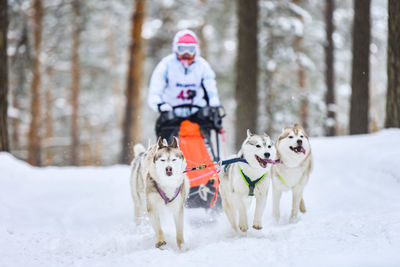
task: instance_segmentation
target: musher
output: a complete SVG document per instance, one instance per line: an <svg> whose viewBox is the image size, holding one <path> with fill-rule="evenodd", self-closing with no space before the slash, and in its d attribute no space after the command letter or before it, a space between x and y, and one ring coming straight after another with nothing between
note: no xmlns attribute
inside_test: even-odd
<svg viewBox="0 0 400 267"><path fill-rule="evenodd" d="M180 124L183 120L189 120L199 124L204 134L209 135L209 130L202 127L211 123L214 128L221 129L222 125L221 118L219 114L220 101L218 95L214 72L206 60L200 56L200 50L198 40L194 32L187 30L182 30L175 34L173 42L173 53L163 58L157 65L152 74L149 87L148 102L149 106L154 110L161 113L156 123L156 135L166 139L170 142L173 136L178 136Z"/></svg>

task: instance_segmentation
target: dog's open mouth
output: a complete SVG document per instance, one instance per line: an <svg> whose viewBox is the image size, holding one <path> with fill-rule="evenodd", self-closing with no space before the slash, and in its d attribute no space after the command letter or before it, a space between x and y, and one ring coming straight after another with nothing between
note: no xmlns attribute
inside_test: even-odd
<svg viewBox="0 0 400 267"><path fill-rule="evenodd" d="M256 158L262 168L266 168L268 163L270 163L270 160L268 159L263 159L256 155L255 156Z"/></svg>
<svg viewBox="0 0 400 267"><path fill-rule="evenodd" d="M172 171L172 167L168 167L170 166L166 167L166 175L168 176L172 176L173 172Z"/></svg>
<svg viewBox="0 0 400 267"><path fill-rule="evenodd" d="M304 146L299 146L301 145L295 147L291 146L290 145L290 149L296 153L298 153L303 152L301 153L306 154L306 150L302 147Z"/></svg>

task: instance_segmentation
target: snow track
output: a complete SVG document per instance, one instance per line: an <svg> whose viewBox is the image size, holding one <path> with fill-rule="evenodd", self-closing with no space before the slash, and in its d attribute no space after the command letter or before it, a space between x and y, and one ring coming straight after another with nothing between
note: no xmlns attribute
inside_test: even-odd
<svg viewBox="0 0 400 267"><path fill-rule="evenodd" d="M177 249L172 218L164 217L167 246L166 251L154 248L155 238L149 223L136 227L133 221L133 208L129 185L129 167L117 166L97 168L91 167L63 167L34 168L6 153L0 153L0 267L31 266L239 266L400 266L400 152L399 148L400 130L384 130L376 134L345 137L311 139L313 151L314 169L304 195L307 211L296 224L288 224L291 198L290 194L285 194L281 203L282 213L281 222L277 225L272 221L270 192L264 219L264 227L260 232L251 228L248 233L233 233L224 215L197 209L185 209L185 234L188 250L182 252Z"/></svg>

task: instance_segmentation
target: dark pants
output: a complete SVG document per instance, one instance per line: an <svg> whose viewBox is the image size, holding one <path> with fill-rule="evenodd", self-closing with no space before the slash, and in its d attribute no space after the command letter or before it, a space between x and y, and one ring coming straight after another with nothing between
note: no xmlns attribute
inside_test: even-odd
<svg viewBox="0 0 400 267"><path fill-rule="evenodd" d="M180 126L182 121L187 120L196 123L200 126L202 134L209 140L210 132L212 125L210 121L199 117L197 113L191 115L191 116L183 118L176 118L168 119L166 113L161 113L159 117L156 122L156 132L157 138L160 137L167 140L171 144L173 136L178 137L179 133Z"/></svg>

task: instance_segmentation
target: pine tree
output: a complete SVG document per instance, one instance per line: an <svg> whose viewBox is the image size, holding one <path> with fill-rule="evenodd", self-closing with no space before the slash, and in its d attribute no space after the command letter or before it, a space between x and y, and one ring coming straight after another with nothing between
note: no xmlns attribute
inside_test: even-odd
<svg viewBox="0 0 400 267"><path fill-rule="evenodd" d="M38 166L41 165L41 140L40 131L41 125L40 106L41 108L40 99L41 75L41 70L40 55L42 48L42 31L43 9L42 0L33 0L33 14L34 42L34 48L33 71L33 76L31 86L31 118L29 130L28 145L28 161L30 164Z"/></svg>
<svg viewBox="0 0 400 267"><path fill-rule="evenodd" d="M71 165L79 165L79 117L78 119L79 111L79 104L80 82L80 58L79 54L81 25L81 5L79 0L74 0L72 3L72 19L73 17L72 25L73 29L72 33L71 70L72 77L71 92L71 104L72 108L71 121L71 150L70 161Z"/></svg>
<svg viewBox="0 0 400 267"><path fill-rule="evenodd" d="M7 116L7 109L8 105L7 101L8 91L8 79L7 56L7 38L8 18L7 11L8 13L8 8L7 0L0 0L0 151L8 151L9 149L8 137Z"/></svg>
<svg viewBox="0 0 400 267"><path fill-rule="evenodd" d="M370 32L370 0L354 0L354 14L353 37L353 45L352 76L351 85L352 89L350 113L350 134L357 134L368 133L369 116L369 78Z"/></svg>
<svg viewBox="0 0 400 267"><path fill-rule="evenodd" d="M307 133L308 131L309 103L308 98L308 94L306 84L307 76L306 69L301 60L301 55L304 54L304 39L303 34L298 34L300 35L296 35L294 42L294 48L297 53L297 62L298 68L297 73L298 91L300 98L299 117L300 123ZM301 6L302 2L301 0L292 0L297 6ZM297 17L304 26L303 18L299 15Z"/></svg>
<svg viewBox="0 0 400 267"><path fill-rule="evenodd" d="M10 150L21 150L21 146L24 138L21 134L24 123L21 117L21 110L23 109L23 105L28 87L29 81L28 83L30 69L32 62L30 55L31 47L27 14L22 13L18 18L21 24L17 32L20 32L15 45L15 54L9 56L10 62L9 79L11 99L10 104L13 110L19 111L19 116L8 118L12 120L9 122L10 140ZM9 20L13 19L12 14ZM11 81L14 80L14 83Z"/></svg>
<svg viewBox="0 0 400 267"><path fill-rule="evenodd" d="M123 135L122 144L121 163L129 163L131 158L130 153L132 145L140 140L140 128L141 96L140 91L142 71L143 53L143 41L141 36L145 13L145 0L136 0L136 7L132 16L131 39L129 64L127 77L126 98L125 116L123 124Z"/></svg>
<svg viewBox="0 0 400 267"><path fill-rule="evenodd" d="M46 71L46 73L47 77L50 82L47 86L45 94L45 115L44 113L45 118L44 123L45 133L44 137L48 144L51 142L49 142L54 136L54 123L53 110L52 110L54 103L53 99L54 99L53 93L54 89L51 85L53 84L52 82L54 78L54 71L50 66ZM51 150L51 146L50 148L49 145L44 149L44 165L49 165L53 164L53 154Z"/></svg>
<svg viewBox="0 0 400 267"><path fill-rule="evenodd" d="M326 83L327 91L325 96L325 100L327 108L327 123L325 127L325 134L328 136L332 136L336 135L336 113L333 107L335 104L335 93L334 88L335 84L334 81L335 77L334 66L334 45L332 36L334 31L333 17L334 9L334 0L327 0L325 5L325 13L326 35L325 55L326 71Z"/></svg>
<svg viewBox="0 0 400 267"><path fill-rule="evenodd" d="M238 0L238 7L237 7L239 22L237 35L238 39L237 58L236 83L235 96L237 104L236 113L236 127L235 145L238 149L246 136L246 129L250 129L252 132L257 131L258 95L257 97L258 60L258 38L257 40L258 29L257 25L258 19L258 0Z"/></svg>
<svg viewBox="0 0 400 267"><path fill-rule="evenodd" d="M399 47L400 39L400 1L394 0L389 0L388 11L388 36L387 59L387 72L388 82L387 87L386 108L386 112L385 127L395 127L400 128L400 74L399 76L400 68L400 45Z"/></svg>

